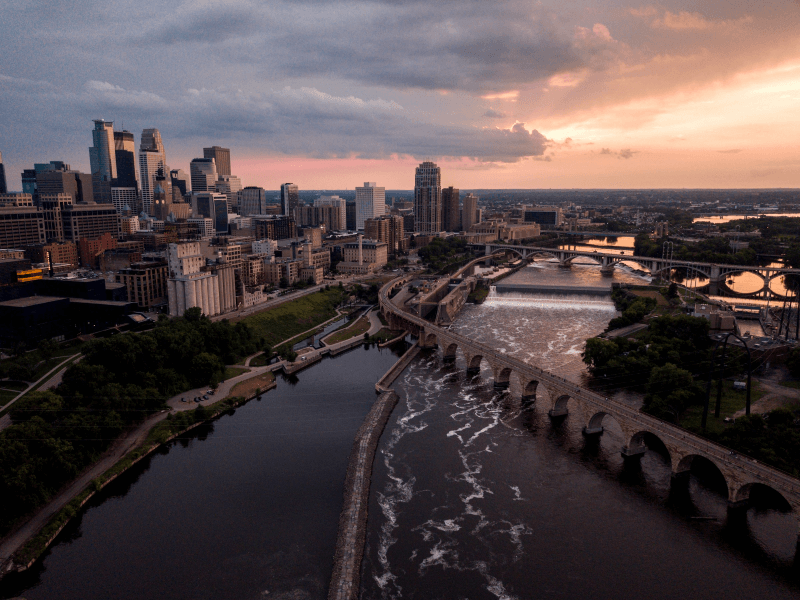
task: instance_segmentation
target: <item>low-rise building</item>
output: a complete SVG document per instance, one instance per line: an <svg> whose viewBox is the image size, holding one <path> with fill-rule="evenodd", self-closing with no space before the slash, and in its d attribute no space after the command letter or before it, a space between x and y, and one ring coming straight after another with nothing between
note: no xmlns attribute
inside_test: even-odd
<svg viewBox="0 0 800 600"><path fill-rule="evenodd" d="M125 285L128 300L137 304L140 309L151 311L161 309L168 303L167 290L167 276L168 268L166 262L140 262L118 271L116 278L117 282Z"/></svg>
<svg viewBox="0 0 800 600"><path fill-rule="evenodd" d="M363 240L359 234L357 242L352 242L344 244L343 249L343 261L337 265L338 272L352 274L361 274L372 273L382 268L388 262L388 247L386 243L372 240Z"/></svg>

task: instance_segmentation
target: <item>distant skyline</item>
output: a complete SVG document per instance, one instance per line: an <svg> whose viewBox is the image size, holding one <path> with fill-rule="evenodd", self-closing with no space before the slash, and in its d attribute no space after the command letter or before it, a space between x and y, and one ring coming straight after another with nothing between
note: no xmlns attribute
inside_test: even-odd
<svg viewBox="0 0 800 600"><path fill-rule="evenodd" d="M10 189L21 190L20 172L38 162L62 160L88 173L92 119L107 119L139 136L144 128L160 129L171 167L184 169L210 145L231 148L231 170L245 184L277 189L282 182L293 181L302 189L353 189L364 181L378 181L388 189L413 189L415 167L426 158L442 167L442 185L463 188L798 188L800 180L800 1L724 2L591 2L446 0L434 3L417 0L305 1L301 0L185 2L167 14L152 0L86 0L55 3L23 0L0 7L4 33L0 41L0 146Z"/></svg>

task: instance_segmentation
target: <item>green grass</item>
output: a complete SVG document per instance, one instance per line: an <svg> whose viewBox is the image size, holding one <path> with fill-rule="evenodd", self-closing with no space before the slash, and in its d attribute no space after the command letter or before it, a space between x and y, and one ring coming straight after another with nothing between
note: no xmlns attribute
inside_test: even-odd
<svg viewBox="0 0 800 600"><path fill-rule="evenodd" d="M250 371L246 368L230 367L226 367L224 375L224 379L227 380Z"/></svg>
<svg viewBox="0 0 800 600"><path fill-rule="evenodd" d="M269 362L271 356L269 357L262 353L252 359L250 363L250 367L266 366Z"/></svg>
<svg viewBox="0 0 800 600"><path fill-rule="evenodd" d="M252 328L257 337L263 336L269 345L275 346L316 326L336 316L336 308L345 297L345 292L337 287L333 287L329 290L314 293L278 306L272 309L245 317L241 320Z"/></svg>
<svg viewBox="0 0 800 600"><path fill-rule="evenodd" d="M370 329L370 322L368 316L365 315L361 317L354 323L343 329L341 329L325 338L325 343L328 345L332 345L355 337L362 336Z"/></svg>
<svg viewBox="0 0 800 600"><path fill-rule="evenodd" d="M22 391L26 389L29 384L25 382L17 381L12 381L0 381L0 389Z"/></svg>
<svg viewBox="0 0 800 600"><path fill-rule="evenodd" d="M795 389L800 389L800 381L782 381L778 383L782 386Z"/></svg>
<svg viewBox="0 0 800 600"><path fill-rule="evenodd" d="M15 391L0 390L0 407L2 407L12 400L17 396L19 392Z"/></svg>
<svg viewBox="0 0 800 600"><path fill-rule="evenodd" d="M724 417L732 417L734 413L745 408L746 404L746 391L733 390L733 381L723 381L720 414L719 418L714 418L714 412L716 401L717 382L713 380L707 423L707 432L720 433L728 426L724 421ZM700 433L701 429L703 406L692 406L684 413L680 425L686 429ZM765 390L761 389L758 382L752 382L751 395L751 406L765 394Z"/></svg>
<svg viewBox="0 0 800 600"><path fill-rule="evenodd" d="M398 332L391 330L387 328L383 328L369 338L369 342L376 343L383 343L392 339L393 339L399 335Z"/></svg>

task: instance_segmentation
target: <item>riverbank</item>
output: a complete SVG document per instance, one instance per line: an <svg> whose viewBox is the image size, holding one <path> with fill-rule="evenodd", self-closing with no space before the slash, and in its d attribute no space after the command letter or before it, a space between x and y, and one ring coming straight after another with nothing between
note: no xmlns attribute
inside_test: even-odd
<svg viewBox="0 0 800 600"><path fill-rule="evenodd" d="M122 474L163 445L193 429L218 417L229 410L235 408L277 386L274 380L249 397L239 396L229 396L213 404L177 414L164 411L153 415L129 435L118 441L105 458L88 469L16 531L8 535L0 544L0 578L11 572L21 572L30 568L47 549L67 524L92 497ZM114 464L109 467L108 460L113 460Z"/></svg>
<svg viewBox="0 0 800 600"><path fill-rule="evenodd" d="M408 350L376 384L376 390L380 395L357 432L348 463L342 512L340 516L333 571L328 592L328 600L356 600L359 594L361 567L365 543L369 495L372 471L377 445L388 421L399 399L398 395L389 387L417 355L421 349L415 345Z"/></svg>

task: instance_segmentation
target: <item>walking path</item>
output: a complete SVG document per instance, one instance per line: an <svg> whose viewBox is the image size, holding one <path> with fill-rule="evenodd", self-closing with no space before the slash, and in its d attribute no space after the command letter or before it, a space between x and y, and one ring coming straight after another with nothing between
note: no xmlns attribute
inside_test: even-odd
<svg viewBox="0 0 800 600"><path fill-rule="evenodd" d="M168 411L163 411L150 417L135 429L123 438L117 440L103 458L85 471L16 531L4 539L0 545L0 565L2 565L21 547L43 527L47 524L50 519L90 484L92 480L99 476L116 464L124 455L144 441L152 427L157 423L166 418Z"/></svg>

